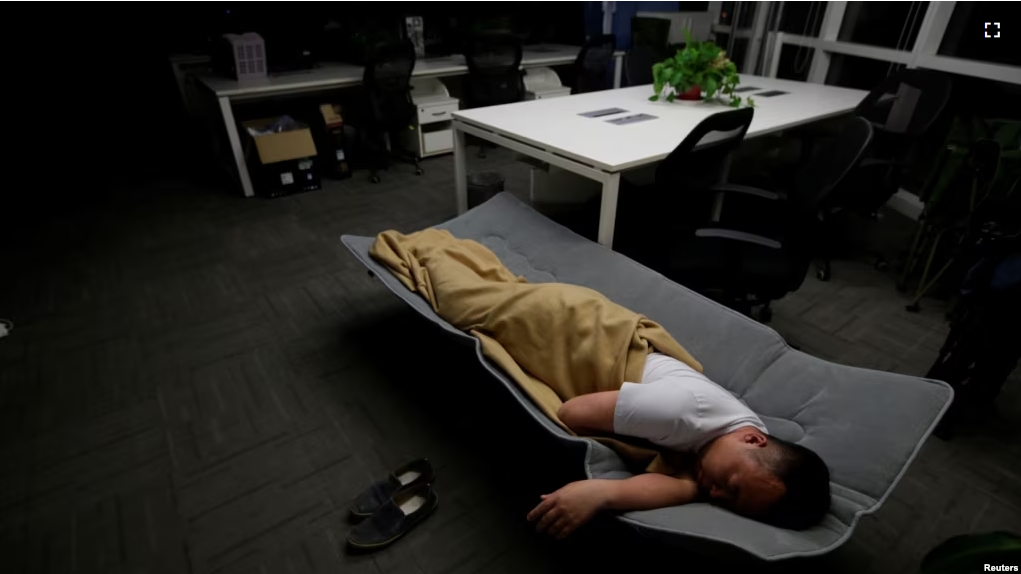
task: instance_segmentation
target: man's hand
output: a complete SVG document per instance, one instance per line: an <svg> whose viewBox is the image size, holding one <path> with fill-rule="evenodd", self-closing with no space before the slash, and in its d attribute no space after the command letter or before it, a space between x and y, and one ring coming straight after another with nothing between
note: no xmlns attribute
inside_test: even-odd
<svg viewBox="0 0 1021 574"><path fill-rule="evenodd" d="M537 522L537 529L558 539L562 539L590 520L601 510L627 511L652 509L688 503L696 500L698 493L698 484L688 476L673 477L654 473L645 473L622 480L608 480L590 479L570 483L551 494L541 496L542 501L526 517L531 522Z"/></svg>
<svg viewBox="0 0 1021 574"><path fill-rule="evenodd" d="M540 496L542 500L526 517L531 522L537 522L537 531L544 532L557 539L562 539L590 520L608 504L608 491L614 481L598 480L593 479L572 482L552 493Z"/></svg>

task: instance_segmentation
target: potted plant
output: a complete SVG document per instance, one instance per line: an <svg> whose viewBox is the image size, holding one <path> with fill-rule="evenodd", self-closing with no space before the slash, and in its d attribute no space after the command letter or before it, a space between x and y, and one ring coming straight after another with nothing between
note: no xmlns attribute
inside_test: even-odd
<svg viewBox="0 0 1021 574"><path fill-rule="evenodd" d="M726 57L726 52L714 43L694 41L688 32L686 44L683 49L679 49L674 56L652 66L655 93L649 98L652 102L664 99L670 103L676 100L691 101L708 100L725 96L729 97L729 105L739 107L743 100L733 92L740 82L735 64ZM747 100L747 105L755 105L750 96Z"/></svg>

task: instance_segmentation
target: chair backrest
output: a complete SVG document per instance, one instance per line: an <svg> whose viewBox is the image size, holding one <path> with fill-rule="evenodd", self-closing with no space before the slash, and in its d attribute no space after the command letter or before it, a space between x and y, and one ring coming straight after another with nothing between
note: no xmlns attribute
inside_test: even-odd
<svg viewBox="0 0 1021 574"><path fill-rule="evenodd" d="M650 84L653 82L652 66L665 58L663 49L658 50L650 46L644 45L637 45L629 51L624 58L624 72L626 85L630 86Z"/></svg>
<svg viewBox="0 0 1021 574"><path fill-rule="evenodd" d="M643 46L658 50L666 50L671 28L671 21L667 19L652 17L637 17L632 17L630 26L632 43L632 48Z"/></svg>
<svg viewBox="0 0 1021 574"><path fill-rule="evenodd" d="M753 108L747 107L740 109L717 113L700 122L685 138L658 166L656 172L656 184L662 192L670 192L677 188L688 190L704 190L720 182L729 155L740 146L753 118Z"/></svg>
<svg viewBox="0 0 1021 574"><path fill-rule="evenodd" d="M872 122L874 127L881 132L903 135L912 138L917 138L924 134L938 118L949 100L951 91L951 80L941 73L925 70L905 69L887 78L869 93L856 108L855 113Z"/></svg>
<svg viewBox="0 0 1021 574"><path fill-rule="evenodd" d="M689 31L694 41L706 41L710 39L713 20L712 13L707 11L693 12L652 12L640 11L635 15L642 18L660 18L669 22L667 44L682 44L686 42L686 35Z"/></svg>
<svg viewBox="0 0 1021 574"><path fill-rule="evenodd" d="M370 118L373 123L401 127L409 125L416 111L410 95L411 89L410 80L416 61L414 46L409 42L385 42L377 45L369 49L363 77L363 84L368 98Z"/></svg>
<svg viewBox="0 0 1021 574"><path fill-rule="evenodd" d="M872 141L874 131L870 122L862 117L854 117L847 122L829 146L795 176L790 201L795 210L804 217L814 219L823 211L842 208L844 201L857 191L854 187L842 187L848 176L860 163Z"/></svg>
<svg viewBox="0 0 1021 574"><path fill-rule="evenodd" d="M608 70L616 48L616 40L614 34L592 36L586 42L575 61L576 79L574 93L585 93L608 89L612 86L608 80Z"/></svg>
<svg viewBox="0 0 1021 574"><path fill-rule="evenodd" d="M522 48L521 41L510 35L498 34L477 35L466 41L464 54L468 69L465 94L466 105L470 108L518 102L524 99L525 91L521 70Z"/></svg>

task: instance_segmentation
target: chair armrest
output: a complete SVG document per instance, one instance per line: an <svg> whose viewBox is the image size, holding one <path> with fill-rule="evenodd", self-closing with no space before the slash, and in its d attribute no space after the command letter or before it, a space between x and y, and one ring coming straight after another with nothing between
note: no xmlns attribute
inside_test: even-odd
<svg viewBox="0 0 1021 574"><path fill-rule="evenodd" d="M728 183L715 186L710 189L711 192L737 193L754 196L765 199L776 201L782 201L786 199L786 194L779 192L775 192L749 186Z"/></svg>
<svg viewBox="0 0 1021 574"><path fill-rule="evenodd" d="M729 239L746 243L751 243L774 249L782 249L782 242L764 236L742 231L722 228L702 228L695 231L696 237L719 238Z"/></svg>

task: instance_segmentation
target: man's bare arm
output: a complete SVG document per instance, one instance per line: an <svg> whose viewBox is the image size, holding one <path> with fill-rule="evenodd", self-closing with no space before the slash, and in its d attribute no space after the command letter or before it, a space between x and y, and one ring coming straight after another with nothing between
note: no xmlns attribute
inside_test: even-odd
<svg viewBox="0 0 1021 574"><path fill-rule="evenodd" d="M563 538L590 520L601 510L627 511L652 509L688 503L698 499L698 489L695 481L687 477L676 478L661 474L647 473L620 480L606 480L592 479L573 482L550 494L541 496L542 500L528 515L527 520L537 522L537 529L557 538Z"/></svg>
<svg viewBox="0 0 1021 574"><path fill-rule="evenodd" d="M645 473L622 480L609 480L607 501L604 509L619 511L644 510L678 505L693 502L698 496L698 489L695 480L686 477L678 478L656 473Z"/></svg>

